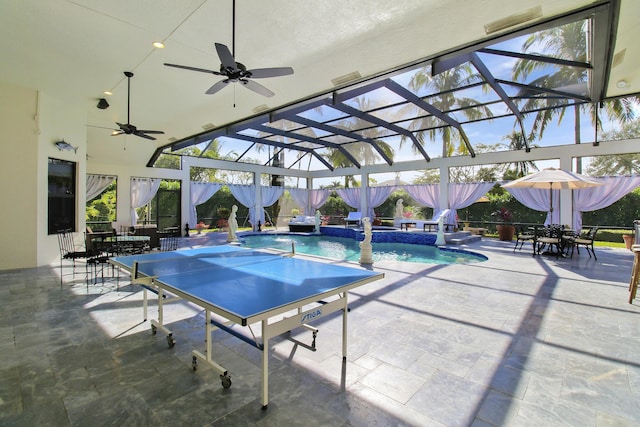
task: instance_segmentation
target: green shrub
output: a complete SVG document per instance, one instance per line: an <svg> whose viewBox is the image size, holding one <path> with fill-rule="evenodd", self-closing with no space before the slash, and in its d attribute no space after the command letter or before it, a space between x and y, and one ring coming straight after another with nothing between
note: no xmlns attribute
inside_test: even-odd
<svg viewBox="0 0 640 427"><path fill-rule="evenodd" d="M633 234L631 230L603 229L599 229L596 235L596 241L611 242L623 242L622 234Z"/></svg>

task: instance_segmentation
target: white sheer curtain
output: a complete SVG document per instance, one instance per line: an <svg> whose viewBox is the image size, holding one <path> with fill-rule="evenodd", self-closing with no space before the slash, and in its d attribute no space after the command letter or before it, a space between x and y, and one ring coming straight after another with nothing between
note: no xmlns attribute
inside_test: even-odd
<svg viewBox="0 0 640 427"><path fill-rule="evenodd" d="M326 189L310 189L289 188L288 190L295 203L302 208L302 211L309 215L315 214L315 210L322 206L326 201L330 194L330 190ZM310 212L306 211L310 208Z"/></svg>
<svg viewBox="0 0 640 427"><path fill-rule="evenodd" d="M433 208L435 212L440 210L439 203L440 184L426 184L424 185L405 185L404 188L408 193L419 205Z"/></svg>
<svg viewBox="0 0 640 427"><path fill-rule="evenodd" d="M290 188L288 190L293 200L301 209L301 211L307 213L306 210L309 203L309 189Z"/></svg>
<svg viewBox="0 0 640 427"><path fill-rule="evenodd" d="M345 188L343 189L336 189L337 194L344 200L347 205L353 208L360 209L360 195L361 193L360 188Z"/></svg>
<svg viewBox="0 0 640 427"><path fill-rule="evenodd" d="M262 194L262 206L265 207L273 205L280 197L284 191L284 187L278 186L264 186L261 188ZM261 224L265 224L265 213L263 208L258 214L258 219Z"/></svg>
<svg viewBox="0 0 640 427"><path fill-rule="evenodd" d="M97 175L92 175L88 174L86 177L86 200L87 202L98 196L100 194L115 180L115 176Z"/></svg>
<svg viewBox="0 0 640 427"><path fill-rule="evenodd" d="M629 176L607 177L603 179L605 185L575 190L573 192L573 222L572 226L574 230L579 231L582 229L582 212L592 211L604 208L612 204L639 186L640 186L640 176Z"/></svg>
<svg viewBox="0 0 640 427"><path fill-rule="evenodd" d="M313 212L317 209L324 205L330 194L330 190L326 189L312 189L309 193L310 205Z"/></svg>
<svg viewBox="0 0 640 427"><path fill-rule="evenodd" d="M507 191L526 207L539 211L548 212L544 223L546 225L560 223L560 212L559 208L560 190L555 190L531 188L506 188ZM554 210L553 215L549 212L550 206L550 190L552 193Z"/></svg>
<svg viewBox="0 0 640 427"><path fill-rule="evenodd" d="M255 185L241 185L229 184L227 186L232 194L238 201L242 205L249 208L249 221L252 225L257 224L256 212L255 203Z"/></svg>
<svg viewBox="0 0 640 427"><path fill-rule="evenodd" d="M469 206L486 194L495 184L495 182L480 182L478 183L450 183L448 189L449 203L449 207L451 210L448 216L445 220L445 223L452 224L456 224L456 209L461 209Z"/></svg>
<svg viewBox="0 0 640 427"><path fill-rule="evenodd" d="M372 221L375 217L375 213L374 208L379 206L387 200L390 195L397 188L394 186L383 186L379 187L368 187L368 210L367 215Z"/></svg>
<svg viewBox="0 0 640 427"><path fill-rule="evenodd" d="M153 199L159 188L162 179L148 178L131 178L131 225L135 226L137 222L138 216L135 210L143 206Z"/></svg>
<svg viewBox="0 0 640 427"><path fill-rule="evenodd" d="M193 228L197 223L197 213L196 209L197 205L204 203L212 197L223 185L219 183L199 182L190 181L190 202L191 200L190 208L189 223Z"/></svg>

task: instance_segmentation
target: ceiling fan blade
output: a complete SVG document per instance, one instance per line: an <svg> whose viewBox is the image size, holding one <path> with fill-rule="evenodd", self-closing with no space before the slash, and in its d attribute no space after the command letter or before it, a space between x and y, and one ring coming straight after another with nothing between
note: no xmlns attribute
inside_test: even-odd
<svg viewBox="0 0 640 427"><path fill-rule="evenodd" d="M220 81L211 86L205 93L208 94L213 94L219 91L225 87L229 82L228 78L224 80Z"/></svg>
<svg viewBox="0 0 640 427"><path fill-rule="evenodd" d="M294 72L293 68L289 67L276 67L274 68L263 68L257 69L247 70L247 73L250 73L250 78L266 78L284 76L293 74Z"/></svg>
<svg viewBox="0 0 640 427"><path fill-rule="evenodd" d="M141 131L137 131L133 134L139 137L151 140L156 140L156 138L151 136L147 135Z"/></svg>
<svg viewBox="0 0 640 427"><path fill-rule="evenodd" d="M236 62L228 47L225 44L215 43L215 47L218 54L220 60L222 64L225 68L233 70L237 70Z"/></svg>
<svg viewBox="0 0 640 427"><path fill-rule="evenodd" d="M123 133L131 133L130 123L125 124L117 122L116 123L120 129Z"/></svg>
<svg viewBox="0 0 640 427"><path fill-rule="evenodd" d="M194 67L175 64L168 63L164 63L165 66L173 67L183 69L200 72L206 73L210 73L216 75L224 75L219 72L212 70Z"/></svg>
<svg viewBox="0 0 640 427"><path fill-rule="evenodd" d="M148 134L164 134L164 132L163 131L149 130L137 130L137 132Z"/></svg>
<svg viewBox="0 0 640 427"><path fill-rule="evenodd" d="M87 127L97 128L99 129L116 130L112 127L108 127L93 125L84 125Z"/></svg>
<svg viewBox="0 0 640 427"><path fill-rule="evenodd" d="M271 97L275 95L274 93L265 87L258 83L250 80L239 80L239 83L245 87L257 93L266 97Z"/></svg>
<svg viewBox="0 0 640 427"><path fill-rule="evenodd" d="M111 135L114 136L125 134L129 135L132 134L144 138L148 139L155 140L156 138L146 135L145 133L161 134L165 133L162 131L140 130L135 126L130 123L130 81L134 74L131 72L124 72L124 74L127 78L127 123L125 124L117 122L116 123L121 130L114 130ZM213 71L207 70L203 70L206 72L211 72ZM184 66L175 66L181 68ZM193 69L188 67L184 68ZM173 65L167 64L171 66Z"/></svg>

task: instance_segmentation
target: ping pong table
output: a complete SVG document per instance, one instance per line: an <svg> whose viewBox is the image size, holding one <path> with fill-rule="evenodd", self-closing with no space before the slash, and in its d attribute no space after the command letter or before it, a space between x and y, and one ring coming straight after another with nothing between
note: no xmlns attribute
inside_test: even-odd
<svg viewBox="0 0 640 427"><path fill-rule="evenodd" d="M269 339L301 327L311 330L313 334L313 344L303 346L314 351L317 329L308 323L342 309L342 357L346 361L347 347L347 335L348 291L384 277L384 273L286 256L281 253L247 249L229 245L224 245L166 252L142 254L112 258L109 262L131 273L131 281L154 291L158 297L158 320L151 319L152 332L159 330L165 333L170 347L176 343L172 333L163 322L163 305L169 297L183 299L204 309L206 322L205 353L192 350L192 368L196 370L200 359L219 373L223 388L231 387L231 378L227 370L212 359L212 332L220 329L241 339L262 351L262 408L266 410L268 403L268 379ZM252 324L261 325L261 338L257 337L250 328L250 334L237 332L239 327L251 328ZM224 321L213 319L212 313Z"/></svg>

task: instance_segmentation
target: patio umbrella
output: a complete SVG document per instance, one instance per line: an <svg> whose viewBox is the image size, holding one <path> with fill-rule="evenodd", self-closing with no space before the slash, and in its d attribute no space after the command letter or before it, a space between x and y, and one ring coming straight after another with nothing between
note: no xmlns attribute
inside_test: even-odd
<svg viewBox="0 0 640 427"><path fill-rule="evenodd" d="M552 215L553 211L553 205L552 190L570 189L574 190L584 188L603 185L600 181L584 175L555 168L547 168L534 173L502 185L505 188L530 188L549 189L550 205L549 211Z"/></svg>

